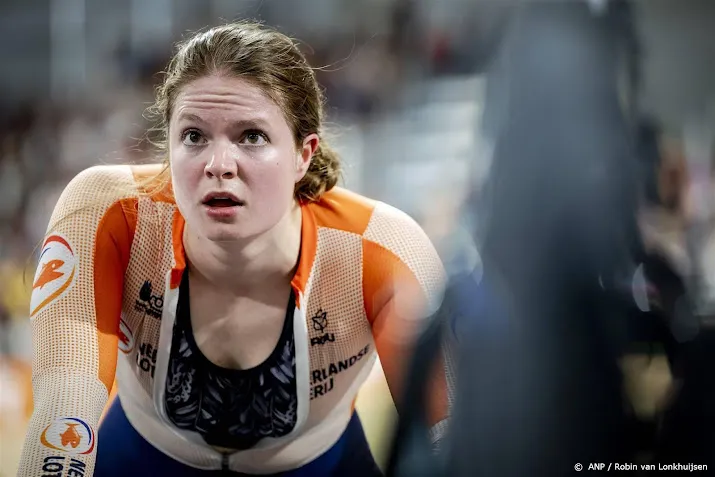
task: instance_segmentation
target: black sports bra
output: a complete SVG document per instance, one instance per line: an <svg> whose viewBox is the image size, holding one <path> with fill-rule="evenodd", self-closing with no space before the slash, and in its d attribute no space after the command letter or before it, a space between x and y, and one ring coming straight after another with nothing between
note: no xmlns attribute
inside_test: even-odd
<svg viewBox="0 0 715 477"><path fill-rule="evenodd" d="M210 362L199 349L194 337L190 317L188 273L184 273L180 289L176 322L174 326L166 385L165 402L169 420L179 428L198 432L209 445L238 450L251 448L264 437L283 437L294 429L297 417L296 369L293 327L293 317L295 298L291 291L284 326L276 348L264 362L254 368L243 370L226 369Z"/></svg>

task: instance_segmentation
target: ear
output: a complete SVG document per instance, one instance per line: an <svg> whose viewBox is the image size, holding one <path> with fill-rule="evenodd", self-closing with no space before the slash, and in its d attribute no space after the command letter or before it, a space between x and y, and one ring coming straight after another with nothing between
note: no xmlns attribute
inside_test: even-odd
<svg viewBox="0 0 715 477"><path fill-rule="evenodd" d="M296 156L296 170L295 183L299 182L306 174L313 156L318 149L320 140L318 134L312 133L305 137Z"/></svg>

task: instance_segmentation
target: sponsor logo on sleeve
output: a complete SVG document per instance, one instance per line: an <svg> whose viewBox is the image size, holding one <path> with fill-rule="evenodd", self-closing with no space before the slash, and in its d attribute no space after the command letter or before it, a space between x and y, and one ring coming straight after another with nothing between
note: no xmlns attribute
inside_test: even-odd
<svg viewBox="0 0 715 477"><path fill-rule="evenodd" d="M86 464L77 458L69 458L66 456L48 456L42 461L42 465L40 473L41 477L84 477L86 473Z"/></svg>
<svg viewBox="0 0 715 477"><path fill-rule="evenodd" d="M150 373L152 379L154 378L156 366L157 354L157 349L148 343L142 343L139 347L139 351L136 357L136 363L144 373Z"/></svg>
<svg viewBox="0 0 715 477"><path fill-rule="evenodd" d="M71 417L56 418L50 425L45 428L40 437L41 443L47 448L75 455L83 455L92 453L95 446L95 434L93 429L84 421L80 419Z"/></svg>
<svg viewBox="0 0 715 477"><path fill-rule="evenodd" d="M126 354L130 353L134 348L135 341L134 336L132 331L124 320L125 319L120 318L118 334L118 346L121 351Z"/></svg>
<svg viewBox="0 0 715 477"><path fill-rule="evenodd" d="M66 238L58 234L53 234L48 236L43 245L36 273L33 282L31 300L31 307L30 317L34 318L41 310L67 292L74 282L77 274L78 262L73 248Z"/></svg>
<svg viewBox="0 0 715 477"><path fill-rule="evenodd" d="M153 286L150 280L146 280L141 288L139 292L139 299L135 300L135 310L161 320L163 307L163 295L153 295Z"/></svg>

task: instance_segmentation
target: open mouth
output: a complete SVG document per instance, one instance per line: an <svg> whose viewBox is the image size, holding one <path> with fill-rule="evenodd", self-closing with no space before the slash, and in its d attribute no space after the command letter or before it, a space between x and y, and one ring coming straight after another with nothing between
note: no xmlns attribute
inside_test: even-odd
<svg viewBox="0 0 715 477"><path fill-rule="evenodd" d="M203 203L209 207L221 208L238 206L243 205L237 201L230 198L211 198Z"/></svg>
<svg viewBox="0 0 715 477"><path fill-rule="evenodd" d="M237 196L230 192L218 191L208 193L204 196L203 205L209 208L216 209L224 209L246 205Z"/></svg>

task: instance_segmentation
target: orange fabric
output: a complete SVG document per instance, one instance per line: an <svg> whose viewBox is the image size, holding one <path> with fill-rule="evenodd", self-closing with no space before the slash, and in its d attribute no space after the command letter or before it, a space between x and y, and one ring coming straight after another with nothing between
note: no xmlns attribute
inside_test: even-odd
<svg viewBox="0 0 715 477"><path fill-rule="evenodd" d="M309 206L313 213L318 226L328 227L361 235L365 232L371 218L375 205L374 201L368 199L343 189L333 189L321 199L320 206Z"/></svg>
<svg viewBox="0 0 715 477"><path fill-rule="evenodd" d="M94 253L94 287L99 350L99 378L110 393L115 377L120 313L122 305L124 273L129 262L131 246L136 228L136 216L126 215L123 210L133 208L138 199L127 199L117 202L107 210L100 223L97 232Z"/></svg>
<svg viewBox="0 0 715 477"><path fill-rule="evenodd" d="M389 250L376 243L363 239L363 261L366 265L363 271L363 294L365 302L365 308L368 319L373 326L373 333L379 331L381 325L385 327L386 323L376 323L376 319L379 314L393 300L399 282L403 288L408 287L412 288L411 293L418 297L419 303L413 308L417 311L419 306L424 306L424 295L412 273L402 261ZM394 324L398 320L392 320Z"/></svg>
<svg viewBox="0 0 715 477"><path fill-rule="evenodd" d="M172 269L170 287L173 289L179 288L181 281L183 272L186 267L186 260L185 251L183 245L183 233L185 225L185 220L177 208L174 213L172 224L172 245L176 262L174 269Z"/></svg>
<svg viewBox="0 0 715 477"><path fill-rule="evenodd" d="M317 238L314 211L310 205L302 205L301 248L298 266L294 275L291 281L291 285L294 290L305 291L315 258L317 246ZM300 296L296 294L295 298L297 307L301 307Z"/></svg>
<svg viewBox="0 0 715 477"><path fill-rule="evenodd" d="M426 297L414 275L404 263L390 251L380 245L363 239L363 259L365 264L363 282L363 291L366 313L371 324L376 346L391 393L399 410L399 401L402 394L402 382L415 340L423 325L423 321L416 319L426 306ZM447 417L447 385L441 360L432 371L433 377L431 381L429 403L429 422L433 425Z"/></svg>

